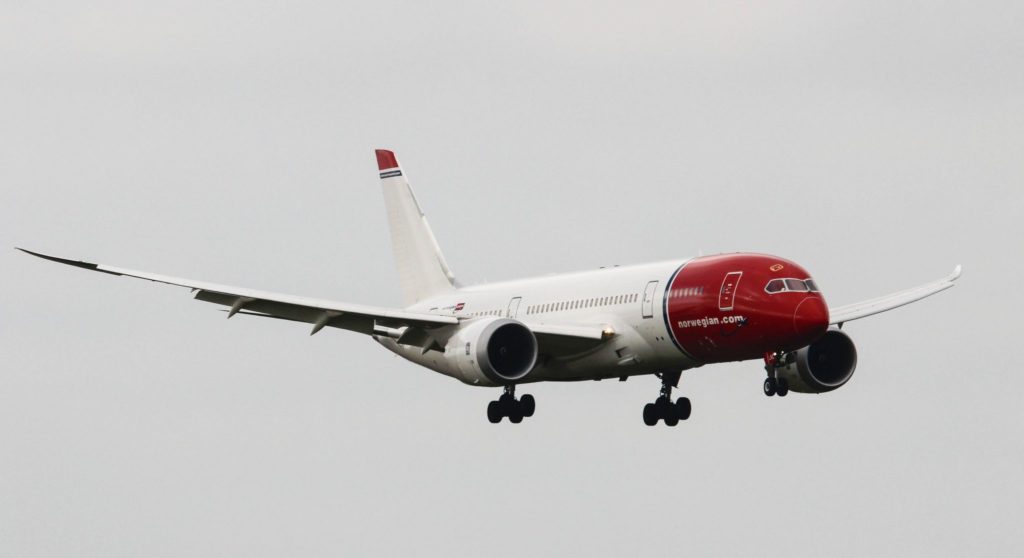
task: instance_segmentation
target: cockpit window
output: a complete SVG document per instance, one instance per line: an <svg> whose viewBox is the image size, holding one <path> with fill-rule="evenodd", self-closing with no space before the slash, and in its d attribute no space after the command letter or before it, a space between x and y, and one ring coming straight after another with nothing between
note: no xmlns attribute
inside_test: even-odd
<svg viewBox="0 0 1024 558"><path fill-rule="evenodd" d="M802 280L793 278L780 279L771 279L765 286L765 291L770 294L785 292L820 292L815 282L811 279Z"/></svg>
<svg viewBox="0 0 1024 558"><path fill-rule="evenodd" d="M809 290L807 286L803 281L796 279L785 279L787 290L791 291L800 292L805 292Z"/></svg>

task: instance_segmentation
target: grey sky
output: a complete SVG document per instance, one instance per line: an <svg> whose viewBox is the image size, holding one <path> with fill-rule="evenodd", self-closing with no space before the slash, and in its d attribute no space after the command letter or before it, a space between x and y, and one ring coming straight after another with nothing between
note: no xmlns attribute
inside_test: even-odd
<svg viewBox="0 0 1024 558"><path fill-rule="evenodd" d="M232 319L178 289L60 267L14 252L0 253L0 556L363 555L611 555L697 552L704 555L1007 555L1021 546L1024 444L1018 347L1024 200L1024 9L1019 2L629 2L237 3L5 2L0 11L0 247L20 246L122 266L289 293L387 305L399 303L372 147L395 148L457 276L469 283L722 251L764 251L794 259L809 268L835 305L930 281L964 264L961 285L924 303L846 326L861 354L852 382L834 394L767 399L759 392L763 372L756 362L706 367L683 375L683 392L694 401L694 418L674 429L644 427L640 408L657 394L657 380L531 386L538 414L519 426L487 424L483 410L495 391L468 387L400 360L358 335L333 330L310 339L306 328L272 320Z"/></svg>

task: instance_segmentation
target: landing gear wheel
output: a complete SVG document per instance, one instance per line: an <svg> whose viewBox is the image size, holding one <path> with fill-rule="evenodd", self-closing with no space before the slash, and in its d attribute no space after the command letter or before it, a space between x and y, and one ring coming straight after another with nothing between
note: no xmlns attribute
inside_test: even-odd
<svg viewBox="0 0 1024 558"><path fill-rule="evenodd" d="M676 410L679 420L686 420L691 416L692 406L690 400L684 396L677 399L675 404Z"/></svg>
<svg viewBox="0 0 1024 558"><path fill-rule="evenodd" d="M510 421L515 424L521 423L524 417L521 404L517 401L514 401L508 410L507 415Z"/></svg>
<svg viewBox="0 0 1024 558"><path fill-rule="evenodd" d="M672 407L672 402L668 397L662 396L655 401L655 405L658 411L660 416L664 416L668 414L669 409Z"/></svg>
<svg viewBox="0 0 1024 558"><path fill-rule="evenodd" d="M528 394L525 395L518 401L515 396L515 385L509 385L504 387L504 392L497 400L489 402L487 409L487 414L488 420L492 423L499 423L501 419L507 417L509 421L516 424L522 422L524 418L532 416L534 413L536 404L533 396Z"/></svg>
<svg viewBox="0 0 1024 558"><path fill-rule="evenodd" d="M764 382L763 386L764 394L769 397L776 394L777 387L777 383L775 378L768 377Z"/></svg>
<svg viewBox="0 0 1024 558"><path fill-rule="evenodd" d="M688 398L680 397L674 403L671 397L673 389L679 383L681 371L663 372L657 374L662 383L659 397L652 403L646 404L643 411L643 419L645 424L649 426L655 426L659 420L663 420L667 426L671 427L675 426L682 420L688 419L692 409Z"/></svg>
<svg viewBox="0 0 1024 558"><path fill-rule="evenodd" d="M535 411L535 401L534 397L530 394L524 394L520 399L520 403L522 411L523 417L532 417Z"/></svg>
<svg viewBox="0 0 1024 558"><path fill-rule="evenodd" d="M789 390L788 383L784 378L780 378L776 380L777 385L776 392L779 397L785 397L788 393Z"/></svg>
<svg viewBox="0 0 1024 558"><path fill-rule="evenodd" d="M499 423L502 418L504 413L502 411L500 403L497 401L492 401L488 403L487 412L487 417L490 423L495 424Z"/></svg>
<svg viewBox="0 0 1024 558"><path fill-rule="evenodd" d="M660 418L663 419L667 426L674 426L678 423L679 419L674 406L669 398L665 396L662 396L657 399L655 403L656 410Z"/></svg>
<svg viewBox="0 0 1024 558"><path fill-rule="evenodd" d="M644 406L643 413L643 420L646 425L651 426L655 426L659 419L659 415L656 407L654 403L649 403Z"/></svg>

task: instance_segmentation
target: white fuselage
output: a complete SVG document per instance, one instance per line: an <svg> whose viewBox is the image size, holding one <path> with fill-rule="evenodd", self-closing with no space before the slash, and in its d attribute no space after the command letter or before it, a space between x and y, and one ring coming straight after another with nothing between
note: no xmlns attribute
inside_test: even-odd
<svg viewBox="0 0 1024 558"><path fill-rule="evenodd" d="M622 377L668 370L680 370L701 365L682 353L670 339L663 311L664 292L672 274L689 260L674 260L647 264L614 267L459 288L453 291L414 304L407 310L467 318L507 317L518 320L529 326L546 325L605 324L615 332L610 342L581 347L565 356L542 359L524 381L572 381ZM423 351L418 347L402 345L385 336L374 336L382 345L404 358L442 373L470 383L441 351Z"/></svg>

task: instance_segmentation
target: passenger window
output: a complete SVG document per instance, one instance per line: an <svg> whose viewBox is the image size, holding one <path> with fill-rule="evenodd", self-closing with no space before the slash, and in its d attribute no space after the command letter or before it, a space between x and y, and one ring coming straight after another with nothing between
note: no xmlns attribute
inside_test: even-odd
<svg viewBox="0 0 1024 558"><path fill-rule="evenodd" d="M808 291L808 287L803 281L795 279L786 279L785 281L787 289L791 291L800 292L804 292Z"/></svg>

